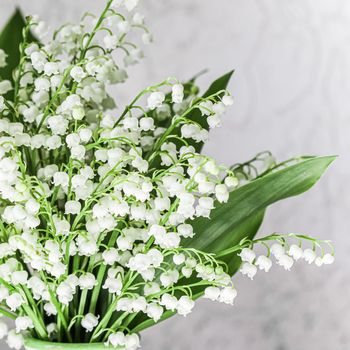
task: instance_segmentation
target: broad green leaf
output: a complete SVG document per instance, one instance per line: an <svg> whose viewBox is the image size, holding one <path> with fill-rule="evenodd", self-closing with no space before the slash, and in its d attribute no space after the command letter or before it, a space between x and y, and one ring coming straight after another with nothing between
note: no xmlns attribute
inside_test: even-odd
<svg viewBox="0 0 350 350"><path fill-rule="evenodd" d="M245 237L253 238L262 220L263 212L268 206L283 199L301 194L311 188L318 180L335 157L330 156L326 157L317 157L308 159L278 171L269 174L245 185L232 192L228 202L223 204L217 203L216 208L212 211L210 220L206 218L198 218L192 222L196 235L191 239L186 240L182 245L212 253L219 254L223 251L236 245ZM233 259L234 255L226 255L224 259L229 265L232 274L237 268L237 262Z"/></svg>
<svg viewBox="0 0 350 350"><path fill-rule="evenodd" d="M203 95L203 97L207 97L220 91L220 90L224 90L227 89L228 84L234 72L234 70L232 70L217 79L212 83L208 89Z"/></svg>
<svg viewBox="0 0 350 350"><path fill-rule="evenodd" d="M7 59L7 66L1 69L0 70L0 78L9 80L13 83L13 71L18 65L20 61L20 57L19 46L23 39L23 34L22 32L25 26L25 21L23 16L18 8L17 8L12 16L7 23L3 29L0 34L0 49L4 50L8 56ZM33 41L36 39L31 35L29 35L29 41ZM12 99L11 98L13 94L8 94L10 95L5 97Z"/></svg>

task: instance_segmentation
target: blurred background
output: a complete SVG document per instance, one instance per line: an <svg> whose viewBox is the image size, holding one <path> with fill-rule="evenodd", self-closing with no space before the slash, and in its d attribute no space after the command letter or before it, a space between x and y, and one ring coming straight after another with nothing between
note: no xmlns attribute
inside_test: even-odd
<svg viewBox="0 0 350 350"><path fill-rule="evenodd" d="M310 192L271 207L260 232L265 235L274 232L300 232L334 240L336 248L336 264L320 268L299 262L289 273L276 266L267 274L261 273L252 281L237 275L235 279L239 294L233 307L206 301L199 301L195 311L186 318L175 317L142 333L143 350L222 350L226 349L275 350L307 349L311 350L350 349L350 274L349 263L350 239L349 235L350 181L350 1L344 0L144 0L140 7L155 38L155 43L146 49L146 58L142 63L129 71L130 80L115 91L116 102L121 105L129 100L142 88L172 75L185 80L206 67L210 71L199 79L204 90L212 80L234 68L236 72L229 88L235 98L235 103L224 118L223 127L211 133L205 152L227 165L246 160L260 151L271 150L280 161L300 154L335 155L340 156L322 179ZM105 1L87 0L0 0L0 26L4 25L17 4L25 14L38 14L54 28L67 21L77 21L84 11L97 12ZM7 349L6 344L0 343L0 349Z"/></svg>

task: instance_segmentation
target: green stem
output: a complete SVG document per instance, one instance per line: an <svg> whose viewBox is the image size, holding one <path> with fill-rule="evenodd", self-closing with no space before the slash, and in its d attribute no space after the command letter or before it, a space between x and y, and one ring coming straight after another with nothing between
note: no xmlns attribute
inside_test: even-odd
<svg viewBox="0 0 350 350"><path fill-rule="evenodd" d="M89 312L90 313L94 314L96 310L96 307L99 295L102 287L102 283L104 276L106 272L107 266L105 265L101 265L98 272L97 277L97 281L99 281L99 282L94 288L92 293L90 305Z"/></svg>
<svg viewBox="0 0 350 350"><path fill-rule="evenodd" d="M28 22L23 32L23 40L19 47L20 54L20 58L19 62L20 62L19 66L18 75L16 79L15 78L14 97L14 104L16 107L18 103L19 93L20 81L22 76L23 70L23 60L25 56L25 47L28 41L28 39L30 28L28 24Z"/></svg>
<svg viewBox="0 0 350 350"><path fill-rule="evenodd" d="M85 305L87 297L88 291L87 289L84 289L81 294L80 302L79 304L78 315L83 315L84 313ZM81 324L81 319L78 319L76 323L75 334L75 341L79 341L80 340Z"/></svg>
<svg viewBox="0 0 350 350"><path fill-rule="evenodd" d="M121 323L129 314L125 312L111 325L111 326L109 330L103 338L105 342L108 338L108 337L111 333L116 331L121 324ZM101 334L97 334L96 337L99 337L100 335Z"/></svg>
<svg viewBox="0 0 350 350"><path fill-rule="evenodd" d="M125 292L130 286L133 282L137 275L133 276L132 272L129 272L125 279L126 280L128 280L128 283L126 283L120 296L115 298L115 299L109 306L108 310L93 333L91 339L92 342L96 336L97 333L102 329L106 328L117 306L118 300L123 296L123 292Z"/></svg>
<svg viewBox="0 0 350 350"><path fill-rule="evenodd" d="M46 330L45 326L43 326L35 313L28 305L23 305L22 307L26 314L30 317L33 322L34 326L34 328L40 338L40 339L45 340L49 339L48 338L47 330Z"/></svg>
<svg viewBox="0 0 350 350"><path fill-rule="evenodd" d="M256 177L259 178L264 177L264 176L269 174L269 173L278 169L284 166L290 164L288 163L296 162L309 159L314 158L314 156L300 156L298 157L294 157L282 162L277 164L273 167L265 171L258 176Z"/></svg>
<svg viewBox="0 0 350 350"><path fill-rule="evenodd" d="M0 314L1 314L13 320L15 320L17 317L18 316L14 313L8 310L4 309L1 306L0 309Z"/></svg>

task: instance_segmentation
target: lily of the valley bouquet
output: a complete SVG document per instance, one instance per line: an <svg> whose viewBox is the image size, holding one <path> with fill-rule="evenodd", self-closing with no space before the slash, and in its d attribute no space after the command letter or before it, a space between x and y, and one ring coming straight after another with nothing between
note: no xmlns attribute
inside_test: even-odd
<svg viewBox="0 0 350 350"><path fill-rule="evenodd" d="M70 349L70 343L87 343L80 348L111 348L133 350L140 346L139 335L141 331L177 313L185 317L194 309L196 299L201 297L232 305L237 294L232 277L238 271L252 279L258 270L268 271L274 261L288 271L298 258L319 265L333 263L333 248L328 242L297 234L274 234L258 239L254 238L263 218L266 207L279 200L302 193L314 185L334 157L299 157L277 164L269 152L263 152L245 163L226 167L200 152L210 130L220 125L222 114L234 102L226 87L232 72L218 78L202 96L193 79L184 83L175 78L169 78L140 92L124 109L117 108L108 90L109 85L123 83L127 77L126 68L143 58L138 41L148 44L152 39L141 14L135 11L137 0L109 1L100 16L86 13L79 24L62 25L48 40L45 24L34 16L23 20L18 11L0 35L0 215L0 313L14 321L14 330L9 330L6 322L0 321L0 338L5 337L10 348L46 349L58 342L57 349Z"/></svg>

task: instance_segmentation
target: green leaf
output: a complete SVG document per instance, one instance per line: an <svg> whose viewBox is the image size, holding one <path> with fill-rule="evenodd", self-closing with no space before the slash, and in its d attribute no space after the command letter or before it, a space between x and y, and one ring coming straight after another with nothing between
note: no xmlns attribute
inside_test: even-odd
<svg viewBox="0 0 350 350"><path fill-rule="evenodd" d="M1 32L0 37L0 48L4 50L8 56L7 62L7 66L1 69L0 72L2 78L10 80L12 79L12 72L17 66L19 62L20 56L19 49L19 45L22 40L22 31L25 25L25 22L21 13L18 8L14 13Z"/></svg>
<svg viewBox="0 0 350 350"><path fill-rule="evenodd" d="M4 50L8 56L7 59L7 65L3 68L0 69L0 78L10 80L13 84L13 71L18 65L20 61L20 55L19 46L23 39L23 30L25 26L25 20L20 10L17 8L3 29L0 34L0 49ZM35 38L30 34L28 39L31 41L35 41ZM6 97L11 99L13 93Z"/></svg>
<svg viewBox="0 0 350 350"><path fill-rule="evenodd" d="M232 70L230 71L214 81L210 86L207 91L203 94L203 97L207 97L218 92L218 91L227 89L228 84L234 72L234 70Z"/></svg>
<svg viewBox="0 0 350 350"><path fill-rule="evenodd" d="M199 218L191 222L194 228L195 235L192 239L188 239L183 242L183 246L191 247L208 252L218 254L223 251L236 245L245 237L253 238L262 222L264 210L270 205L283 199L301 194L311 188L318 180L335 157L329 156L327 157L317 157L308 159L278 171L269 174L245 185L232 192L228 202L223 204L217 203L215 209L212 211L210 220L206 218ZM236 254L230 254L225 256L223 260L229 265L230 273L233 274L237 269L239 264L234 258Z"/></svg>

